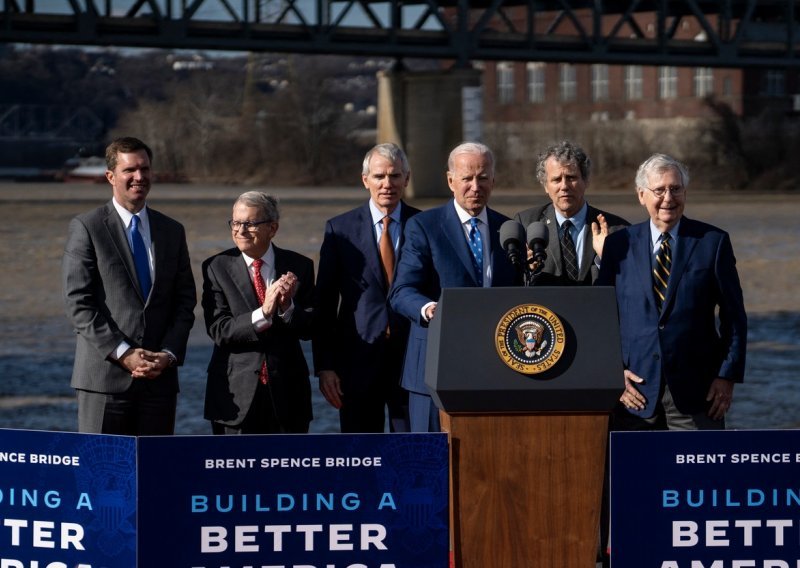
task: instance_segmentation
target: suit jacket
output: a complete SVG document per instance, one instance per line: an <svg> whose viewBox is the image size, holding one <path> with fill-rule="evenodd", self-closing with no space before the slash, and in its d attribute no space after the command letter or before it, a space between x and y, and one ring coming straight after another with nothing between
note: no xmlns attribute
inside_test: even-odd
<svg viewBox="0 0 800 568"><path fill-rule="evenodd" d="M406 353L401 385L409 391L427 395L429 392L424 382L425 360L428 324L421 315L422 306L432 301L438 301L442 288L459 287L478 287L478 282L473 268L471 252L452 200L445 205L423 212L409 220L405 233L405 241L390 295L390 306L412 322ZM516 270L506 257L499 240L499 230L502 223L508 220L506 216L487 208L491 241L492 287L509 286L520 284Z"/></svg>
<svg viewBox="0 0 800 568"><path fill-rule="evenodd" d="M106 205L71 220L62 263L62 273L67 315L77 336L75 359L71 384L73 388L103 393L121 393L129 388L133 380L129 371L109 356L123 342L154 351L170 350L181 365L184 360L189 333L193 323L196 293L183 226L176 221L148 207L148 215L154 258L154 280L149 297L145 300L141 295L133 258L122 220L110 200ZM178 391L177 369L170 367L152 382L153 388L165 393Z"/></svg>
<svg viewBox="0 0 800 568"><path fill-rule="evenodd" d="M402 353L408 336L409 322L389 309L387 284L384 276L370 210L368 203L330 219L326 224L324 237L320 252L316 289L315 312L316 321L313 345L314 364L317 374L322 370L334 370L346 385L357 388L375 380L379 368L385 368L382 360L388 350L388 342L399 344L400 348L392 351ZM403 242L402 231L409 219L421 211L404 203L401 207L401 229L400 246L395 257L395 268L398 263ZM398 360L395 382L400 380L400 364ZM387 324L391 329L390 339L386 338Z"/></svg>
<svg viewBox="0 0 800 568"><path fill-rule="evenodd" d="M673 251L673 261L665 299L660 315L655 304L652 279L652 250L649 221L638 224L609 236L605 242L598 285L615 285L619 312L623 365L646 381L637 387L647 399L645 410L634 413L644 417L652 416L659 398L661 381L666 380L679 411L687 415L707 411L710 405L705 401L711 382L718 377L737 382L744 380L747 321L739 279L729 235L716 227L683 217L678 228L678 238ZM719 308L718 328L714 311Z"/></svg>
<svg viewBox="0 0 800 568"><path fill-rule="evenodd" d="M271 327L257 333L251 321L251 313L260 306L245 260L238 248L231 248L207 259L202 265L203 277L202 303L206 329L215 344L208 367L204 418L229 426L238 426L245 418L255 395L262 364L266 358L269 377L268 385L275 403L275 410L283 432L305 432L312 417L309 371L300 343L300 339L310 339L313 311L311 307L314 285L314 268L311 259L294 252L276 247L274 243L276 277L290 271L298 275L299 287L293 301L295 307L289 323L274 315Z"/></svg>
<svg viewBox="0 0 800 568"><path fill-rule="evenodd" d="M596 281L599 271L598 266L599 262L592 246L591 222L596 222L599 214L604 215L609 227L610 233L630 225L628 221L617 216L588 205L586 223L583 230L584 238L583 254L580 264L579 280L575 282L570 280L564 271L560 245L559 228L553 204L548 204L527 209L516 214L515 219L526 228L532 223L538 221L545 223L548 229L549 239L546 250L547 256L544 266L537 279L536 284L545 286L580 285L590 285Z"/></svg>

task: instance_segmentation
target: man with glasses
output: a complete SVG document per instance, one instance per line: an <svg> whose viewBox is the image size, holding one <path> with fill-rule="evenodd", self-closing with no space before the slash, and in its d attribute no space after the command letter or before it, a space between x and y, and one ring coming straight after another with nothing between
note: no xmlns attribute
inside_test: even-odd
<svg viewBox="0 0 800 568"><path fill-rule="evenodd" d="M106 149L106 177L112 188L112 199L106 204L71 221L63 258L63 284L67 315L78 339L71 385L77 392L79 430L83 432L128 435L168 435L174 432L178 385L177 367L182 364L190 331L194 321L196 294L184 229L180 223L145 205L151 186L153 152L143 141L130 137L115 139Z"/></svg>
<svg viewBox="0 0 800 568"><path fill-rule="evenodd" d="M313 260L297 253L276 247L272 241L279 228L279 213L276 199L262 192L251 191L241 194L233 206L232 217L228 223L235 246L206 260L202 265L203 279L202 305L207 332L215 343L207 372L205 416L212 424L212 433L219 434L306 433L312 418L309 371L300 343L300 339L310 339L312 327L312 301L314 286Z"/></svg>
<svg viewBox="0 0 800 568"><path fill-rule="evenodd" d="M636 175L636 189L639 201L649 214L650 220L609 235L605 242L597 285L615 285L619 309L625 388L613 417L613 429L618 430L642 430L663 429L676 430L725 429L724 417L731 405L734 383L743 381L746 346L747 320L732 245L728 234L721 229L683 216L689 177L686 166L669 156L655 153L641 165Z"/></svg>

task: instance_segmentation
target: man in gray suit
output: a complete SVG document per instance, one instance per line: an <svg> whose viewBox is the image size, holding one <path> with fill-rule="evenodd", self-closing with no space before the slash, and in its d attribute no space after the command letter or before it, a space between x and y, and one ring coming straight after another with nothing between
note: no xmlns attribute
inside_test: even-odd
<svg viewBox="0 0 800 568"><path fill-rule="evenodd" d="M585 193L589 183L592 162L583 149L569 141L563 141L546 149L538 158L536 174L551 203L527 209L518 213L514 218L527 228L533 222L543 222L547 227L549 234L547 257L536 281L536 285L559 286L592 285L597 278L599 271L599 260L606 235L630 224L618 216L599 210L586 202Z"/></svg>
<svg viewBox="0 0 800 568"><path fill-rule="evenodd" d="M71 385L77 393L80 432L132 435L164 435L173 433L178 389L178 367L183 361L196 303L196 290L190 264L184 229L178 222L145 205L151 186L152 150L137 138L126 137L115 140L106 148L107 178L112 187L112 200L101 207L72 219L63 257L63 285L67 314L78 337Z"/></svg>

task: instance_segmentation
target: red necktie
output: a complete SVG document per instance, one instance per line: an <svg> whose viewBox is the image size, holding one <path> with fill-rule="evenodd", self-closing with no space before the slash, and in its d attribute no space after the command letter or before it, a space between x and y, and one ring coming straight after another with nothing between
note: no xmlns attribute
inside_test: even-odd
<svg viewBox="0 0 800 568"><path fill-rule="evenodd" d="M261 273L261 269L263 264L263 259L255 259L252 264L254 272L253 281L258 300L261 305L263 305L266 291L266 285ZM262 384L267 384L269 378L268 375L266 358L262 365L260 372L259 379Z"/></svg>

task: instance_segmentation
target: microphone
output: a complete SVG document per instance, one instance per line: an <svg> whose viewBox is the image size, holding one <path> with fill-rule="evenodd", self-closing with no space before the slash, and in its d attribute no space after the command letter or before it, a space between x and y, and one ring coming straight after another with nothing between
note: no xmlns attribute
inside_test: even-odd
<svg viewBox="0 0 800 568"><path fill-rule="evenodd" d="M534 261L543 264L547 257L546 247L549 241L549 231L544 223L537 221L528 225L526 234L528 246L532 252Z"/></svg>
<svg viewBox="0 0 800 568"><path fill-rule="evenodd" d="M523 262L526 257L526 253L524 245L525 241L525 232L523 227L519 222L512 220L507 220L501 226L499 232L500 240L502 247L506 253L508 259L513 265L519 269L523 266Z"/></svg>

